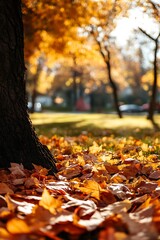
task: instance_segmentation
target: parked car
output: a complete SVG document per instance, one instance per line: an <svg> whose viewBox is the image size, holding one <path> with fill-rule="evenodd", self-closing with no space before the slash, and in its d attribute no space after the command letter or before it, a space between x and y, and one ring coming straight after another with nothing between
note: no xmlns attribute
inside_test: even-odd
<svg viewBox="0 0 160 240"><path fill-rule="evenodd" d="M142 105L142 111L147 112L148 112L149 108L149 103L146 103ZM155 112L156 112L160 113L160 103L156 103L155 108Z"/></svg>
<svg viewBox="0 0 160 240"><path fill-rule="evenodd" d="M121 112L128 113L138 113L142 112L142 108L138 105L134 104L123 104L125 105L121 105L119 108Z"/></svg>
<svg viewBox="0 0 160 240"><path fill-rule="evenodd" d="M35 102L34 108L35 112L41 112L42 110L42 106L40 102ZM32 106L32 102L28 102L28 111L31 112Z"/></svg>

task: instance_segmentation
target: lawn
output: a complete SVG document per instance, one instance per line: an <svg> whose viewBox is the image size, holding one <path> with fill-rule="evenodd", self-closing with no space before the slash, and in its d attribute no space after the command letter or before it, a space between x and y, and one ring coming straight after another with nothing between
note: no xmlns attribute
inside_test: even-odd
<svg viewBox="0 0 160 240"><path fill-rule="evenodd" d="M114 114L103 114L97 113L99 114L79 113L35 113L31 115L31 119L36 129L38 135L46 135L50 137L55 134L64 136L65 135L77 135L85 131L94 135L106 135L114 133L115 135L122 136L126 136L131 135L140 137L144 135L152 135L154 132L153 126L149 120L147 120L145 115L125 115L121 120ZM160 115L155 115L155 120L158 125L160 122Z"/></svg>

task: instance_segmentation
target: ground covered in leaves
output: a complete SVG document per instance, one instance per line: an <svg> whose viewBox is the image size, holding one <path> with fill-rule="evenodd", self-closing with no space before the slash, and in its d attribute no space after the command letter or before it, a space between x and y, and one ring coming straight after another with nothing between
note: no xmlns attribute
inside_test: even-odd
<svg viewBox="0 0 160 240"><path fill-rule="evenodd" d="M32 171L25 170L21 165L13 164L9 170L0 170L0 239L11 239L15 240L40 239L66 240L70 239L77 240L81 239L86 240L139 240L160 239L160 136L158 133L151 137L145 137L142 139L138 139L131 137L116 137L112 135L105 135L101 137L94 137L88 133L84 133L76 137L62 137L54 136L50 139L43 136L40 139L42 143L46 144L56 158L58 172L53 176L47 174L47 170L38 166Z"/></svg>

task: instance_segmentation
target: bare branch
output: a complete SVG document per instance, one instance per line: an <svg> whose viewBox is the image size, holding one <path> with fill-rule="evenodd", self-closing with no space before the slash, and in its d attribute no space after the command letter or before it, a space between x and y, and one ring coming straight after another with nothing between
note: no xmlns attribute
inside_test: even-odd
<svg viewBox="0 0 160 240"><path fill-rule="evenodd" d="M157 40L154 38L141 28L139 26L139 30L144 34L152 40L155 41Z"/></svg>

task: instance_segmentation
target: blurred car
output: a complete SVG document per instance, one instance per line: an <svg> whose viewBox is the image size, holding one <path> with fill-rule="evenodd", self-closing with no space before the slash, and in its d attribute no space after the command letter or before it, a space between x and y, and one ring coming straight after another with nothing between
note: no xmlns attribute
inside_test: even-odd
<svg viewBox="0 0 160 240"><path fill-rule="evenodd" d="M148 112L149 108L149 104L147 103L146 103L142 105L142 111L147 112Z"/></svg>
<svg viewBox="0 0 160 240"><path fill-rule="evenodd" d="M147 112L149 111L149 103L146 103L142 105L142 111ZM154 110L156 110L154 111L160 113L160 103L156 103L155 108Z"/></svg>
<svg viewBox="0 0 160 240"><path fill-rule="evenodd" d="M128 113L138 113L142 112L142 108L138 105L134 104L123 104L125 105L121 105L119 108L121 112Z"/></svg>
<svg viewBox="0 0 160 240"><path fill-rule="evenodd" d="M42 106L40 102L35 102L34 109L35 112L41 112L42 110ZM32 102L28 102L28 106L27 104L28 108L28 111L31 112L32 108Z"/></svg>

